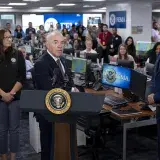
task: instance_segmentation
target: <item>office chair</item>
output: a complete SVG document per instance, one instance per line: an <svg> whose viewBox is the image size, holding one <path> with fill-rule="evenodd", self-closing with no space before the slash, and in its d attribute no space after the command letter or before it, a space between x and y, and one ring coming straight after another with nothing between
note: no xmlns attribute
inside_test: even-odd
<svg viewBox="0 0 160 160"><path fill-rule="evenodd" d="M115 152L116 151L110 149L109 146L107 149L106 144L106 135L109 131L110 126L110 122L109 119L105 119L110 115L110 112L102 111L99 115L95 116L87 116L89 117L82 116L78 119L78 123L77 124L83 128L84 128L84 133L85 133L89 143L90 140L90 144L85 145L87 146L82 146L78 148L81 149L85 149L85 151L78 154L79 158L80 158L89 154L92 155L92 160L99 160L100 158L100 152L104 152L104 153L108 152L108 151L113 153L113 154L117 156L116 159L116 160L120 158L121 156Z"/></svg>

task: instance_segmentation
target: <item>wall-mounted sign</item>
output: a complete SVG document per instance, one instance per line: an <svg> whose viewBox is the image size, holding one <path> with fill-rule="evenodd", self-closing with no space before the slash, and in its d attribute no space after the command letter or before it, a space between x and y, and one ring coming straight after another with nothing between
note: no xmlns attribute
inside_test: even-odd
<svg viewBox="0 0 160 160"><path fill-rule="evenodd" d="M112 28L116 27L117 28L126 28L126 11L112 11L114 12L109 12L109 27Z"/></svg>
<svg viewBox="0 0 160 160"><path fill-rule="evenodd" d="M132 34L142 34L143 32L143 26L132 26Z"/></svg>

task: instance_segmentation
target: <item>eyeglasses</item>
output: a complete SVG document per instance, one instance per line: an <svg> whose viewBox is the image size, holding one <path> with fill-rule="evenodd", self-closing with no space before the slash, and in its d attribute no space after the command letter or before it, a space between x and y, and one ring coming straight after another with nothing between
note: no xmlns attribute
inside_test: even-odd
<svg viewBox="0 0 160 160"><path fill-rule="evenodd" d="M13 38L10 36L8 37L4 37L4 39L8 39L8 40Z"/></svg>

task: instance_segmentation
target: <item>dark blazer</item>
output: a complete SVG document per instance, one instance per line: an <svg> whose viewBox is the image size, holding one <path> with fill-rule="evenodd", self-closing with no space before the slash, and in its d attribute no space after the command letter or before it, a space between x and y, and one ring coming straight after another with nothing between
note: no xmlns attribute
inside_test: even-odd
<svg viewBox="0 0 160 160"><path fill-rule="evenodd" d="M149 63L154 64L155 64L157 57L157 55L155 51L151 49L152 50L147 51L146 56L146 61L149 57Z"/></svg>
<svg viewBox="0 0 160 160"><path fill-rule="evenodd" d="M160 123L160 82L159 84L160 80L160 55L157 59L157 60L154 67L154 72L152 78L152 87L154 95L154 99L155 103L159 104L157 107L156 112L157 119L159 122Z"/></svg>
<svg viewBox="0 0 160 160"><path fill-rule="evenodd" d="M54 88L62 88L62 87L64 83L64 79L62 74L57 64L53 58L46 52L36 61L34 68L35 81L36 89L43 90L50 90ZM63 65L65 70L65 74L66 74L69 80L67 84L66 90L69 91L70 91L73 85L73 83L71 73L68 68L64 58L62 57L60 57L60 59ZM55 81L55 83L52 82ZM56 82L55 80L56 78Z"/></svg>

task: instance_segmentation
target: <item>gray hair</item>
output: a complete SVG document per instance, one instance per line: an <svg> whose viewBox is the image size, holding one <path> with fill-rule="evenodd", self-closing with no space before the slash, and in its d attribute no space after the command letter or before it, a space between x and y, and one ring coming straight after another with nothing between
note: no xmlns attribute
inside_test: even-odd
<svg viewBox="0 0 160 160"><path fill-rule="evenodd" d="M57 35L59 35L63 37L62 33L60 31L56 30L52 32L51 32L46 35L46 42L48 42L51 37Z"/></svg>
<svg viewBox="0 0 160 160"><path fill-rule="evenodd" d="M20 46L19 45L18 50L22 49L26 50L25 46Z"/></svg>

